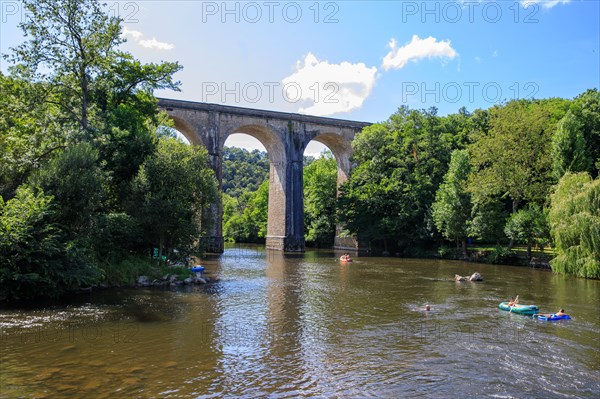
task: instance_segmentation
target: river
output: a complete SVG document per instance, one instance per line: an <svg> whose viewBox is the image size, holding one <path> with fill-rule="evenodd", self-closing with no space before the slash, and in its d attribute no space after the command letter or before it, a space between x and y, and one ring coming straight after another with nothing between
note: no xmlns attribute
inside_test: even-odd
<svg viewBox="0 0 600 399"><path fill-rule="evenodd" d="M16 310L4 307L0 311L0 398L295 398L299 397L350 398L595 398L600 390L600 281L561 276L536 269L435 260L362 257L341 265L332 251L308 251L303 254L284 254L265 251L261 246L228 247L222 256L205 260L206 275L220 280L212 284L171 290L149 289L111 290L71 297L68 304L56 303ZM536 303L542 312L554 312L563 306L573 320L544 322L498 310L498 303L519 293L521 303ZM484 282L454 282L454 274L467 275L476 271L482 274ZM421 310L430 303L432 311Z"/></svg>

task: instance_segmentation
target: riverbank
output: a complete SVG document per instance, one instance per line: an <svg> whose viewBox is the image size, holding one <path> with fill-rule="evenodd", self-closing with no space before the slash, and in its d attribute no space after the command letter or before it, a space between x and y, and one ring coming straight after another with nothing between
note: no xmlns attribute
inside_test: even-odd
<svg viewBox="0 0 600 399"><path fill-rule="evenodd" d="M528 266L541 269L551 270L550 261L554 258L554 254L550 252L536 251L532 251L532 256L529 258L525 249L516 248L511 251L505 247L485 248L478 247L470 248L466 257L464 255L461 249L444 247L440 247L437 252L431 255L435 258L453 260L460 260L470 262L508 265L515 266Z"/></svg>

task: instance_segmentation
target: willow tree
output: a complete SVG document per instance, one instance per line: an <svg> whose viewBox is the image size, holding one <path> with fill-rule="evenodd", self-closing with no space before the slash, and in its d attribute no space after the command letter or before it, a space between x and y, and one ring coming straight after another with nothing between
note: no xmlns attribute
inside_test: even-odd
<svg viewBox="0 0 600 399"><path fill-rule="evenodd" d="M556 132L552 139L552 150L553 172L556 178L559 179L567 172L589 172L593 164L590 148L586 142L583 131L583 123L570 111L558 122Z"/></svg>
<svg viewBox="0 0 600 399"><path fill-rule="evenodd" d="M549 223L558 254L556 258L551 261L551 267L555 272L574 275L589 278L600 278L600 177L593 180L588 173L571 174L567 173L561 178L551 199L551 206L549 214Z"/></svg>

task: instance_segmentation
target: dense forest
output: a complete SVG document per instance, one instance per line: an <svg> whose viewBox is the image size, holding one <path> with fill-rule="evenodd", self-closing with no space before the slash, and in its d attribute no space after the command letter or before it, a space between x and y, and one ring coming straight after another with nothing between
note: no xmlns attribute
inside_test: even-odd
<svg viewBox="0 0 600 399"><path fill-rule="evenodd" d="M202 252L201 241L211 222L210 205L223 196L224 234L228 240L259 242L265 238L268 201L268 159L265 153L228 148L224 160L224 193L220 193L205 149L185 144L161 127L170 126L167 116L159 112L153 93L156 89L179 90L172 76L182 67L177 63L144 64L122 50L121 21L106 14L96 1L64 2L24 1L30 16L20 26L28 39L5 57L11 64L8 75L0 75L0 299L19 299L39 295L56 296L79 286L129 282L141 274L160 274L166 262L181 260ZM329 152L304 162L305 233L308 245L328 247L333 241L336 224L344 227L342 234L354 236L374 254L397 253L402 256L424 256L436 249L441 256L466 257L468 240L497 245L496 258L508 257L516 243L525 246L530 257L532 247L553 247L557 254L551 263L554 271L600 279L600 92L592 88L573 99L513 100L470 113L462 107L455 115L439 116L436 109L417 110L402 106L388 120L366 127L353 141L352 177L337 190L336 161Z"/></svg>

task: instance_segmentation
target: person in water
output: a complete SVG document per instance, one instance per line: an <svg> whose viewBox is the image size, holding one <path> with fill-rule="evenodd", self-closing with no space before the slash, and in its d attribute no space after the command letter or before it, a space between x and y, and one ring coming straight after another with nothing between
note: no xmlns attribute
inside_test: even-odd
<svg viewBox="0 0 600 399"><path fill-rule="evenodd" d="M351 260L350 255L348 253L344 253L346 254L343 254L340 258L341 261L350 262Z"/></svg>
<svg viewBox="0 0 600 399"><path fill-rule="evenodd" d="M430 305L428 304L426 304L425 309L426 311L430 311L431 309Z"/></svg>
<svg viewBox="0 0 600 399"><path fill-rule="evenodd" d="M555 315L558 316L565 316L566 314L564 313L564 309L561 308Z"/></svg>
<svg viewBox="0 0 600 399"><path fill-rule="evenodd" d="M519 301L519 295L517 295L513 300L512 297L508 304L508 306L513 306L518 305Z"/></svg>

